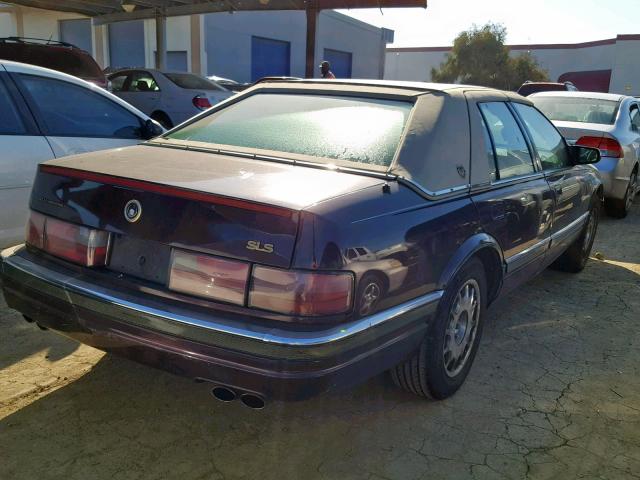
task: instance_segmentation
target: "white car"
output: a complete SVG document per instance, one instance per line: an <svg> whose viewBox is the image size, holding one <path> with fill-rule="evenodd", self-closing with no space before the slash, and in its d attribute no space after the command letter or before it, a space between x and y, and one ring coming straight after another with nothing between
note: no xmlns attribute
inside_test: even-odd
<svg viewBox="0 0 640 480"><path fill-rule="evenodd" d="M0 60L0 163L0 248L19 243L24 239L24 230L28 209L29 195L38 164L44 161L73 154L133 145L163 133L162 127L138 110L112 94L84 80L56 71L25 64Z"/></svg>

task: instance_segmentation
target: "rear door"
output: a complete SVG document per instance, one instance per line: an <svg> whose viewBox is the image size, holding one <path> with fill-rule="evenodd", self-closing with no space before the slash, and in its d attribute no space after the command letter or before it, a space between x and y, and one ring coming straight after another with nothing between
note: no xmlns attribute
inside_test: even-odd
<svg viewBox="0 0 640 480"><path fill-rule="evenodd" d="M555 205L552 226L552 245L555 250L563 250L580 230L589 210L591 200L590 189L587 179L587 174L593 170L591 166L572 166L567 146L563 137L548 119L532 106L516 103L512 103L513 108L523 123L532 143L536 161L542 169L553 192Z"/></svg>
<svg viewBox="0 0 640 480"><path fill-rule="evenodd" d="M56 157L92 151L137 144L141 142L143 119L105 95L88 87L55 78L23 73L14 75L41 130L45 135Z"/></svg>
<svg viewBox="0 0 640 480"><path fill-rule="evenodd" d="M510 290L542 269L541 262L550 244L550 228L553 211L553 196L546 180L535 164L530 147L526 141L526 137L506 102L483 102L476 105L471 104L471 108L479 108L490 172L490 184L474 194L473 200L477 207L483 229L497 240L502 248L506 264L505 289Z"/></svg>
<svg viewBox="0 0 640 480"><path fill-rule="evenodd" d="M24 226L27 216L29 195L35 175L38 163L53 158L53 153L45 138L41 136L31 115L15 86L0 64L0 206L0 249L21 242L24 237Z"/></svg>
<svg viewBox="0 0 640 480"><path fill-rule="evenodd" d="M123 86L123 88L117 95L149 116L157 109L160 99L161 92L159 86L154 77L150 72L139 70L131 72Z"/></svg>

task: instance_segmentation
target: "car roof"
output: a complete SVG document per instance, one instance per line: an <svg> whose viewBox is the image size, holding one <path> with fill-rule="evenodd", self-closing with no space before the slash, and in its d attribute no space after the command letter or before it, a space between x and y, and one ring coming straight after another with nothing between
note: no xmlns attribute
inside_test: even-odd
<svg viewBox="0 0 640 480"><path fill-rule="evenodd" d="M626 96L619 94L596 92L574 91L551 91L549 92L537 92L531 95L530 94L530 98L546 96L544 97L565 97L584 98L606 100L614 101L618 101L622 100Z"/></svg>
<svg viewBox="0 0 640 480"><path fill-rule="evenodd" d="M380 94L389 93L402 96L414 97L430 93L440 92L446 94L456 96L463 96L465 91L472 91L477 95L485 95L490 98L497 94L508 97L509 100L530 104L530 100L514 92L498 90L493 88L470 85L420 82L362 79L314 79L271 79L255 84L246 91L249 92L255 89L266 89L273 88L281 90L302 91L319 88L326 91L362 93L367 94Z"/></svg>

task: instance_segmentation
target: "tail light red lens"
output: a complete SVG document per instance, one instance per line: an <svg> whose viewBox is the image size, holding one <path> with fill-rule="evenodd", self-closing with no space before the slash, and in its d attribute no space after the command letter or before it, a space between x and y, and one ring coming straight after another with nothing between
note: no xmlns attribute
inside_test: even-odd
<svg viewBox="0 0 640 480"><path fill-rule="evenodd" d="M313 316L339 314L348 312L351 308L353 287L353 276L349 273L328 273L292 271L256 266L253 271L251 290L249 294L249 307L253 307L285 314L307 316Z"/></svg>
<svg viewBox="0 0 640 480"><path fill-rule="evenodd" d="M91 267L106 265L109 242L109 232L88 228L45 216L32 211L27 227L27 243L34 247L42 249L53 255L78 264Z"/></svg>
<svg viewBox="0 0 640 480"><path fill-rule="evenodd" d="M193 98L193 105L199 109L204 110L211 108L212 105L207 97L199 95L198 95Z"/></svg>
<svg viewBox="0 0 640 480"><path fill-rule="evenodd" d="M619 142L614 139L606 137L586 136L582 136L577 140L576 145L597 148L600 150L601 156L620 158L624 155L622 147Z"/></svg>
<svg viewBox="0 0 640 480"><path fill-rule="evenodd" d="M44 235L46 218L44 215L31 211L27 224L26 231L26 242L34 247L41 249L44 249Z"/></svg>
<svg viewBox="0 0 640 480"><path fill-rule="evenodd" d="M172 290L197 296L243 305L249 272L249 265L242 262L227 260L207 255L178 250L174 250L170 272L169 287Z"/></svg>

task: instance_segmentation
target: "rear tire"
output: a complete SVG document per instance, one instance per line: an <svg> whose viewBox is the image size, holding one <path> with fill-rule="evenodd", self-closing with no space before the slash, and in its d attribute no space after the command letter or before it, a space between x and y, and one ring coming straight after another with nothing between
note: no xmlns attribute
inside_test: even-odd
<svg viewBox="0 0 640 480"><path fill-rule="evenodd" d="M577 273L583 270L589 258L593 244L597 231L600 212L599 201L596 197L592 203L590 214L580 235L554 263L553 266L560 270L572 273Z"/></svg>
<svg viewBox="0 0 640 480"><path fill-rule="evenodd" d="M171 120L168 116L168 115L163 112L154 112L151 116L151 118L161 124L166 130L173 128L173 124Z"/></svg>
<svg viewBox="0 0 640 480"><path fill-rule="evenodd" d="M637 191L638 185L638 171L636 167L631 175L625 196L622 200L610 199L605 200L605 208L609 216L616 218L625 218L629 212Z"/></svg>
<svg viewBox="0 0 640 480"><path fill-rule="evenodd" d="M418 351L409 359L391 370L392 379L400 387L419 396L438 400L450 397L459 389L466 379L476 354L480 341L484 322L487 299L487 285L484 267L479 259L473 257L456 275L445 291L440 303L436 317Z"/></svg>

